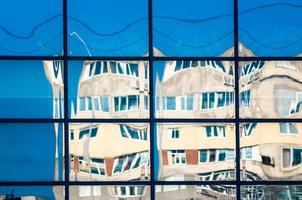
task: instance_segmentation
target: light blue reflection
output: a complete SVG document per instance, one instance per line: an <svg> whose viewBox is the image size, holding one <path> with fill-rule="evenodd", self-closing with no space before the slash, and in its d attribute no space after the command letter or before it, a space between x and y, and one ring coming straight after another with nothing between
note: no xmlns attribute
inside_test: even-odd
<svg viewBox="0 0 302 200"><path fill-rule="evenodd" d="M302 2L299 0L255 0L251 1L245 0L239 0L239 40L243 45L249 49L257 56L296 56L301 53L302 39L302 14L301 16L302 8Z"/></svg>
<svg viewBox="0 0 302 200"><path fill-rule="evenodd" d="M44 70L42 61L1 61L0 64L0 118L35 118L39 117L46 118L53 118L53 99L51 86L46 77Z"/></svg>
<svg viewBox="0 0 302 200"><path fill-rule="evenodd" d="M69 15L68 19L69 43L69 55L83 55L87 56L91 55L112 56L142 56L147 53L148 45L148 23L147 19L148 13L147 0L132 0L128 1L120 0L94 0L78 1L72 0L68 2L68 11Z"/></svg>
<svg viewBox="0 0 302 200"><path fill-rule="evenodd" d="M16 0L10 0L8 1L1 1L0 12L0 55L62 55L62 37L63 39L62 30L62 0L45 0L41 1L37 0L28 0L24 1Z"/></svg>
<svg viewBox="0 0 302 200"><path fill-rule="evenodd" d="M23 196L35 196L47 198L47 200L53 200L55 199L54 195L53 188L52 186L32 186L28 187L14 186L7 186L3 187L0 187L0 195L11 195L13 194L15 198Z"/></svg>
<svg viewBox="0 0 302 200"><path fill-rule="evenodd" d="M224 53L225 51L233 46L233 0L193 0L189 2L181 0L167 0L163 1L159 0L154 1L154 14L153 18L154 22L153 32L154 34L154 46L166 56L218 56Z"/></svg>
<svg viewBox="0 0 302 200"><path fill-rule="evenodd" d="M56 146L56 137L54 124L0 124L0 153L1 157L0 174L0 181L55 181L55 168ZM57 135L58 141L59 167L60 171L59 176L59 180L62 180L63 167L62 166L62 150L63 146L62 141L62 137L63 137L61 128L59 126L58 137Z"/></svg>

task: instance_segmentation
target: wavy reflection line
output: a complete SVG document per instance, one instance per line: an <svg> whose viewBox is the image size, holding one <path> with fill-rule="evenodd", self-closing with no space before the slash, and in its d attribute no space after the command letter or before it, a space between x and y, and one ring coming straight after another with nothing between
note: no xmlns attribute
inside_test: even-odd
<svg viewBox="0 0 302 200"><path fill-rule="evenodd" d="M214 20L224 17L231 16L233 16L233 13L225 13L227 14L223 14L215 16L205 18L189 19L183 18L179 18L167 16L152 16L155 18L171 20L178 21L186 23L201 23Z"/></svg>
<svg viewBox="0 0 302 200"><path fill-rule="evenodd" d="M92 47L88 45L87 46L89 49L97 52L105 52L116 51L131 47L131 46L135 45L140 42L147 36L148 36L148 32L145 32L143 35L136 40L132 42L116 48L108 49L100 49L93 47ZM82 44L81 42L77 40L73 37L70 37L76 42Z"/></svg>
<svg viewBox="0 0 302 200"><path fill-rule="evenodd" d="M92 28L86 23L77 18L69 16L68 15L68 19L73 20L79 23L90 31L94 34L100 36L105 37L114 35L119 34L129 29L129 28L137 23L148 19L147 17L143 17L135 20L126 25L122 28L116 31L109 33L104 33L98 32ZM19 39L29 39L34 36L35 32L41 27L46 24L49 23L57 18L63 16L60 14L58 14L54 16L49 18L33 27L29 34L25 35L18 35L14 33L2 25L0 23L0 28L3 32L12 37ZM188 23L201 23L233 15L233 13L227 13L219 15L205 18L197 19L192 19L178 18L166 16L152 16L155 18L166 19L180 21ZM272 4L267 4L248 9L241 11L237 12L240 14L251 12L260 9L276 6L288 6L298 8L302 8L302 5L298 4L286 3L270 3Z"/></svg>
<svg viewBox="0 0 302 200"><path fill-rule="evenodd" d="M274 49L278 49L287 48L294 45L300 41L302 41L302 36L293 41L286 44L284 44L280 46L273 46L265 44L257 40L250 32L245 29L241 27L238 28L243 31L252 41L265 48Z"/></svg>
<svg viewBox="0 0 302 200"><path fill-rule="evenodd" d="M35 47L28 51L16 51L8 49L0 45L0 49L9 53L14 54L31 54L40 49L41 48L43 47L39 46ZM62 33L60 33L56 35L49 40L44 43L48 44L58 38L62 36ZM56 53L58 53L57 51Z"/></svg>
<svg viewBox="0 0 302 200"><path fill-rule="evenodd" d="M272 4L267 4L258 6L253 8L246 9L238 12L240 14L251 12L256 10L270 7L281 6L285 6L298 8L302 8L302 5L298 4L288 3L270 3Z"/></svg>
<svg viewBox="0 0 302 200"><path fill-rule="evenodd" d="M2 25L0 23L0 28L3 32L12 37L19 39L29 39L34 36L35 32L42 26L48 23L49 23L59 17L63 15L59 14L57 15L56 15L47 19L44 21L34 26L32 30L31 30L29 34L25 35L18 35L9 30Z"/></svg>
<svg viewBox="0 0 302 200"><path fill-rule="evenodd" d="M233 34L233 30L230 31L225 34L214 40L203 44L195 45L190 44L178 41L178 40L172 37L167 34L157 30L158 29L153 29L153 31L172 41L181 45L184 46L192 48L204 48L208 46L212 45L217 42L222 40L232 34Z"/></svg>
<svg viewBox="0 0 302 200"><path fill-rule="evenodd" d="M86 23L82 21L79 19L72 17L69 16L68 18L75 21L79 23L94 34L98 36L105 37L107 37L119 34L127 30L137 23L141 22L141 21L149 19L146 17L140 18L133 21L128 24L127 24L122 28L116 31L108 33L104 33L98 32L92 28Z"/></svg>

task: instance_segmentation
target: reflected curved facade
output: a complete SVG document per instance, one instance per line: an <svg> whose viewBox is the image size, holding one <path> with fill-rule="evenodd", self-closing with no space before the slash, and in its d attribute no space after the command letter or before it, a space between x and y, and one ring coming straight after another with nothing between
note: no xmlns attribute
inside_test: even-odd
<svg viewBox="0 0 302 200"><path fill-rule="evenodd" d="M244 123L240 125L240 134L241 174L241 180L302 180L302 123Z"/></svg>
<svg viewBox="0 0 302 200"><path fill-rule="evenodd" d="M158 180L176 181L188 181L192 180L203 181L234 180L236 176L235 173L235 125L231 124L215 124L209 123L207 124L191 123L189 124L157 124L157 142L159 158L159 165Z"/></svg>
<svg viewBox="0 0 302 200"><path fill-rule="evenodd" d="M129 61L84 61L84 62L81 74L79 78L77 98L76 102L71 101L71 117L74 118L149 118L149 78L148 69L149 67L147 62Z"/></svg>
<svg viewBox="0 0 302 200"><path fill-rule="evenodd" d="M166 61L164 67L161 79L157 76L156 81L156 101L155 105L156 109L156 117L161 118L234 118L234 67L232 62L226 61Z"/></svg>
<svg viewBox="0 0 302 200"><path fill-rule="evenodd" d="M239 62L239 72L240 80L239 78L240 94L240 118L302 118L302 63L298 61L252 61L250 62Z"/></svg>
<svg viewBox="0 0 302 200"><path fill-rule="evenodd" d="M150 151L149 124L109 124L105 123L99 124L94 123L92 124L70 124L69 131L70 129L70 174L72 180L93 181L97 180L102 181L148 180L150 173Z"/></svg>
<svg viewBox="0 0 302 200"><path fill-rule="evenodd" d="M226 185L157 185L156 187L156 191L155 195L157 200L178 200L191 199L198 200L213 199L222 200L226 199L231 200L235 200L236 198L236 186Z"/></svg>

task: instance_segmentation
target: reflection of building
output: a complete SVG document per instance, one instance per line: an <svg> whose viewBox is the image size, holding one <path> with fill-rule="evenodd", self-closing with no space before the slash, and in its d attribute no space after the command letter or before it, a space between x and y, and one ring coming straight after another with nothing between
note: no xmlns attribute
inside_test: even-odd
<svg viewBox="0 0 302 200"><path fill-rule="evenodd" d="M240 78L239 82L240 90L240 117L265 117L276 118L280 117L301 118L302 114L302 62L294 61L252 61L248 62L240 62L239 73Z"/></svg>
<svg viewBox="0 0 302 200"><path fill-rule="evenodd" d="M156 87L156 113L157 117L166 118L198 118L205 117L212 118L216 117L221 118L227 118L234 117L234 71L232 63L233 62L225 61L166 61L161 81L157 76Z"/></svg>
<svg viewBox="0 0 302 200"><path fill-rule="evenodd" d="M135 61L85 61L83 67L81 75L79 80L78 87L77 105L75 110L73 105L71 113L73 118L145 118L149 117L149 84L148 63L143 61L139 62Z"/></svg>
<svg viewBox="0 0 302 200"><path fill-rule="evenodd" d="M71 199L89 200L92 198L107 200L118 200L122 199L141 200L150 200L150 188L147 186L137 186L121 185L119 186L74 186L70 187L70 195Z"/></svg>
<svg viewBox="0 0 302 200"><path fill-rule="evenodd" d="M63 65L63 61L55 60L51 61L43 61L44 71L46 76L48 80L51 85L52 91L53 97L52 95L53 103L53 118L56 119L64 118L64 80L63 75L64 77L63 70L64 72ZM63 154L62 146L60 146L62 138L63 138L63 127L62 125L58 123L54 123L56 140L56 153L55 176L55 180L63 180Z"/></svg>
<svg viewBox="0 0 302 200"><path fill-rule="evenodd" d="M205 200L224 200L226 199L231 200L235 200L236 198L236 186L226 185L171 185L162 185L160 186L156 186L156 199L159 200L182 200L186 199Z"/></svg>
<svg viewBox="0 0 302 200"><path fill-rule="evenodd" d="M149 140L149 124L105 124L71 124L69 129L70 131L70 159L71 175L73 179L86 180L116 180L120 181L125 180L145 180L149 175Z"/></svg>
<svg viewBox="0 0 302 200"><path fill-rule="evenodd" d="M44 68L45 74L52 87L53 101L53 118L55 119L64 117L64 110L63 106L64 94L64 90L63 71L63 63L64 62L55 60L53 61L43 61Z"/></svg>
<svg viewBox="0 0 302 200"><path fill-rule="evenodd" d="M246 186L241 186L241 198L239 199L248 200L265 200L269 199L276 200L283 200L287 199L292 200L298 200L302 199L302 188L301 186L293 185L244 185Z"/></svg>
<svg viewBox="0 0 302 200"><path fill-rule="evenodd" d="M261 179L268 180L301 180L302 176L302 123L248 123L240 125L240 132L241 166L242 173L241 175L243 180L257 180Z"/></svg>
<svg viewBox="0 0 302 200"><path fill-rule="evenodd" d="M157 124L157 143L159 151L159 179L163 179L171 181L194 180L235 180L235 126L231 124L197 124Z"/></svg>

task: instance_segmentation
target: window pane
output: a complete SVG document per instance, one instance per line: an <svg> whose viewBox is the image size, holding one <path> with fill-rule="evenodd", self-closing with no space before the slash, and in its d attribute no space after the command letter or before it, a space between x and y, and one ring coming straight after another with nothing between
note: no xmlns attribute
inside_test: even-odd
<svg viewBox="0 0 302 200"><path fill-rule="evenodd" d="M68 2L68 23L69 33L68 41L69 55L80 56L145 56L148 52L148 2L145 0L134 0L130 2L114 0L108 1L102 1L88 0L86 1L72 1Z"/></svg>
<svg viewBox="0 0 302 200"><path fill-rule="evenodd" d="M0 90L0 118L53 118L57 119L63 117L64 90L63 87L63 61L28 61L26 60L22 61L2 60L0 63L0 81L1 85Z"/></svg>
<svg viewBox="0 0 302 200"><path fill-rule="evenodd" d="M176 108L176 102L175 97L166 97L166 104L167 110L175 110Z"/></svg>
<svg viewBox="0 0 302 200"><path fill-rule="evenodd" d="M1 46L0 51L0 55L32 56L61 56L63 52L63 27L62 2L59 0L52 0L38 1L34 0L22 1L12 0L10 1L2 2L0 10L0 22L1 26L0 31L0 42Z"/></svg>
<svg viewBox="0 0 302 200"><path fill-rule="evenodd" d="M64 129L62 124L54 123L56 124L46 123L8 123L10 124L2 123L0 125L0 151L1 158L0 173L0 181L13 181L17 182L24 181L63 181L64 173L64 168L63 163L64 159L63 150L63 134Z"/></svg>
<svg viewBox="0 0 302 200"><path fill-rule="evenodd" d="M201 150L200 153L200 162L201 162L205 163L207 160L207 151L205 150Z"/></svg>
<svg viewBox="0 0 302 200"><path fill-rule="evenodd" d="M130 95L132 96L128 96L128 108L129 110L133 110L138 109L139 105L139 96Z"/></svg>
<svg viewBox="0 0 302 200"><path fill-rule="evenodd" d="M138 181L140 180L145 181L150 179L150 144L149 135L150 133L149 124L143 123L92 123L69 123L69 130L73 131L75 139L73 140L69 140L70 167L69 174L71 181ZM90 175L90 168L94 172Z"/></svg>
<svg viewBox="0 0 302 200"><path fill-rule="evenodd" d="M301 163L302 142L301 138L302 123L277 122L271 123L258 122L258 123L247 123L240 124L240 127L246 129L246 134L241 134L240 137L241 165L241 180L248 181L253 181L257 180L270 181L301 180L301 171L298 170ZM298 133L291 133L289 127L294 124L297 132Z"/></svg>
<svg viewBox="0 0 302 200"><path fill-rule="evenodd" d="M276 1L272 0L264 1L251 1L247 2L243 0L238 1L239 27L239 41L243 46L239 52L244 56L300 56L302 41L300 40L302 32L298 23L302 19L301 14L301 2L298 0L290 0ZM280 13L284 13L284 15L280 15Z"/></svg>
<svg viewBox="0 0 302 200"><path fill-rule="evenodd" d="M240 117L245 118L301 118L302 109L300 107L302 100L302 83L296 80L302 80L302 74L301 61L289 61L296 69L278 66L278 60L272 60L270 61L256 61L240 62L239 67L242 72L247 65L250 69L246 70L246 72L242 73L239 80L240 104Z"/></svg>
<svg viewBox="0 0 302 200"><path fill-rule="evenodd" d="M300 192L301 194L302 189L300 185L243 185L245 186L241 186L240 193L241 191L241 198L239 199L249 199L254 198L261 199L262 197L267 198L273 197L276 199L282 199L286 200L291 199L300 199L301 197Z"/></svg>
<svg viewBox="0 0 302 200"><path fill-rule="evenodd" d="M156 118L187 118L191 119L210 118L235 118L235 110L234 101L232 100L234 93L234 76L226 73L230 67L233 67L233 62L229 61L214 62L210 61L181 61L158 61L154 62L153 73L154 80L153 85L155 92L154 104L157 103L155 114ZM163 106L158 106L159 102L155 99L163 99ZM188 68L184 69L181 68L182 64ZM193 64L198 66L192 67Z"/></svg>
<svg viewBox="0 0 302 200"><path fill-rule="evenodd" d="M233 1L225 0L227 1L207 0L200 1L198 0L192 0L188 3L184 1L167 0L163 1L159 0L155 0L153 5L154 9L153 20L154 55L159 56L219 56L225 54L227 56L231 56L231 54L225 52L233 46ZM171 7L173 4L173 10Z"/></svg>
<svg viewBox="0 0 302 200"><path fill-rule="evenodd" d="M207 180L236 180L235 169L236 162L235 161L236 156L235 145L235 124L223 123L200 123L157 123L155 131L156 132L155 153L155 174L159 173L156 178L161 181L167 181L176 177L181 177L185 180L191 181L194 180L202 181ZM225 137L214 137L214 127L220 127L219 132L224 132L220 129L225 129Z"/></svg>
<svg viewBox="0 0 302 200"><path fill-rule="evenodd" d="M79 61L68 61L68 77L69 117L73 119L79 119L83 118L87 119L94 118L102 119L115 118L149 118L149 104L148 100L149 94L149 80L145 79L144 68L146 64L148 67L148 62L144 61L127 61L129 60L115 61L98 60L90 61L81 60ZM92 62L97 64L97 66L101 67L99 71L103 75L89 76L91 65ZM133 75L130 72L130 63L132 67ZM57 91L55 84L54 87L54 91ZM98 98L100 102L96 102ZM83 96L83 99L78 98ZM142 105L139 104L142 100ZM63 105L59 104L63 108ZM105 74L105 69L107 70ZM127 71L128 68L129 74Z"/></svg>
<svg viewBox="0 0 302 200"><path fill-rule="evenodd" d="M27 199L31 197L34 198L41 199L55 199L53 200L60 199L64 199L64 193L65 188L62 186L0 186L0 194L1 198L14 199Z"/></svg>
<svg viewBox="0 0 302 200"><path fill-rule="evenodd" d="M187 98L187 110L193 110L193 95L188 95Z"/></svg>

